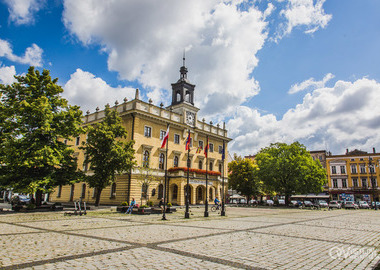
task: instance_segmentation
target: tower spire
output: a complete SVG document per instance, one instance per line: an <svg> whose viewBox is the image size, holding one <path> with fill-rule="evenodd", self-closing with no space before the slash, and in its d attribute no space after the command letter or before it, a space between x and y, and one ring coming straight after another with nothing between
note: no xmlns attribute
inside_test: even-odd
<svg viewBox="0 0 380 270"><path fill-rule="evenodd" d="M183 55L183 65L185 68L185 50L184 48Z"/></svg>
<svg viewBox="0 0 380 270"><path fill-rule="evenodd" d="M183 52L183 65L180 69L180 79L185 80L187 80L187 68L185 66L185 49Z"/></svg>

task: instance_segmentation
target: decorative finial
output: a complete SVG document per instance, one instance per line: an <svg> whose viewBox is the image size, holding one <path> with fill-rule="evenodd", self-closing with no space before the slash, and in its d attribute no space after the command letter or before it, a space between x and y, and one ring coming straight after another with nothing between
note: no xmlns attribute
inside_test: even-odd
<svg viewBox="0 0 380 270"><path fill-rule="evenodd" d="M210 125L214 124L212 123L214 122L210 121Z"/></svg>
<svg viewBox="0 0 380 270"><path fill-rule="evenodd" d="M96 107L96 112L98 112L100 110L99 107Z"/></svg>
<svg viewBox="0 0 380 270"><path fill-rule="evenodd" d="M183 66L185 66L185 50L184 48L183 55Z"/></svg>
<svg viewBox="0 0 380 270"><path fill-rule="evenodd" d="M129 100L125 97L123 101L125 102L123 103L125 103Z"/></svg>
<svg viewBox="0 0 380 270"><path fill-rule="evenodd" d="M110 106L108 102L105 106L105 108L109 108Z"/></svg>
<svg viewBox="0 0 380 270"><path fill-rule="evenodd" d="M89 115L90 113L89 109L88 111L87 109L86 114Z"/></svg>
<svg viewBox="0 0 380 270"><path fill-rule="evenodd" d="M161 108L165 105L161 102L160 105Z"/></svg>
<svg viewBox="0 0 380 270"><path fill-rule="evenodd" d="M151 103L153 102L151 98L149 100L149 104L153 104Z"/></svg>
<svg viewBox="0 0 380 270"><path fill-rule="evenodd" d="M202 121L205 122L205 118L203 118Z"/></svg>
<svg viewBox="0 0 380 270"><path fill-rule="evenodd" d="M218 129L220 126L219 122L217 125Z"/></svg>
<svg viewBox="0 0 380 270"><path fill-rule="evenodd" d="M115 104L116 107L119 103L116 99Z"/></svg>
<svg viewBox="0 0 380 270"><path fill-rule="evenodd" d="M140 89L136 88L135 99L139 100L139 90Z"/></svg>

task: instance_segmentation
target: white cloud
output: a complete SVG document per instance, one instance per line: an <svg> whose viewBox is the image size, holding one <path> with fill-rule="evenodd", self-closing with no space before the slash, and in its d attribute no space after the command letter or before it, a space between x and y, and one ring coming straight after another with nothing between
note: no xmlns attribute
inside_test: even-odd
<svg viewBox="0 0 380 270"><path fill-rule="evenodd" d="M70 80L64 85L64 91L63 96L68 99L70 104L80 106L82 111L85 112L89 110L93 113L98 105L100 109L108 103L113 106L116 100L121 104L126 96L129 100L134 98L135 89L126 87L112 87L103 80L88 72L78 69L70 76Z"/></svg>
<svg viewBox="0 0 380 270"><path fill-rule="evenodd" d="M25 51L24 56L18 56L13 53L12 47L10 43L8 41L0 39L0 57L4 57L10 60L11 61L34 66L38 67L42 66L42 55L43 51L38 45L34 44L33 43L31 47L28 47Z"/></svg>
<svg viewBox="0 0 380 270"><path fill-rule="evenodd" d="M325 28L333 16L329 14L325 14L323 7L323 5L326 0L316 0L314 5L314 0L289 0L286 9L282 10L280 14L285 17L287 21L277 38L280 38L292 32L293 28L300 26L305 26L306 28L305 33L310 34L315 32L320 28Z"/></svg>
<svg viewBox="0 0 380 270"><path fill-rule="evenodd" d="M320 81L315 81L315 79L314 78L310 78L298 84L298 83L295 84L291 86L290 90L288 92L289 94L293 94L304 90L311 90L319 88L323 88L327 82L335 77L333 74L329 73L325 75L325 77Z"/></svg>
<svg viewBox="0 0 380 270"><path fill-rule="evenodd" d="M119 73L120 78L130 81L136 80L151 91L146 95L156 99L166 96L171 84L179 78L179 68L182 63L182 50L187 47L186 64L189 70L188 76L190 81L197 84L196 91L202 94L197 94L196 105L202 108L203 113L209 115L230 111L235 107L258 93L259 89L258 82L250 76L258 61L255 54L262 48L267 36L263 12L254 7L249 8L245 11L241 11L236 7L236 3L216 1L174 1L157 2L147 1L115 1L111 2L95 1L84 1L65 0L63 19L67 28L84 44L100 44L103 52L108 53L108 68ZM169 103L171 99L165 98L164 102ZM220 107L220 101L227 105ZM163 100L153 100L157 103Z"/></svg>
<svg viewBox="0 0 380 270"><path fill-rule="evenodd" d="M294 141L299 141L307 146L308 150L317 150L324 149L329 150L336 154L343 154L346 148L352 149L357 148L369 151L380 144L380 108L378 104L380 97L380 83L366 78L362 78L353 82L339 81L331 88L319 88L305 95L302 103L287 111L279 121L273 114L262 115L256 110L241 106L236 109L234 118L228 121L227 126L231 136L235 138L230 145L230 150L244 155L254 154L262 148L267 146L272 142L283 142L290 143Z"/></svg>
<svg viewBox="0 0 380 270"><path fill-rule="evenodd" d="M9 19L12 21L17 25L28 24L34 23L34 14L40 10L43 7L45 0L4 0L5 2L8 6L9 14L10 12Z"/></svg>
<svg viewBox="0 0 380 270"><path fill-rule="evenodd" d="M5 84L9 84L9 85L16 81L14 77L16 74L15 66L0 66L0 83Z"/></svg>

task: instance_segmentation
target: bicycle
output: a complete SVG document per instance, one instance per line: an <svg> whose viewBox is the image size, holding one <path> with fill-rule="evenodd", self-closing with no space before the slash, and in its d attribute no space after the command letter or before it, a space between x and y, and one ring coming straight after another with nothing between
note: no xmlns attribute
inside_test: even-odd
<svg viewBox="0 0 380 270"><path fill-rule="evenodd" d="M214 212L218 210L219 211L223 210L222 209L222 208L221 204L217 204L219 205L214 205L211 207L211 211ZM226 205L224 205L224 209L226 210Z"/></svg>

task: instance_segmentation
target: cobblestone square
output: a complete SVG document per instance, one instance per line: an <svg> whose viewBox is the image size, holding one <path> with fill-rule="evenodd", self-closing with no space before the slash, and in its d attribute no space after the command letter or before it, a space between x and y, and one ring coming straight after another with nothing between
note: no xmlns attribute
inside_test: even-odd
<svg viewBox="0 0 380 270"><path fill-rule="evenodd" d="M184 209L178 209L177 213L169 214L166 221L161 220L161 215L149 215L141 216L120 214L111 209L91 211L85 216L64 216L63 212L37 213L0 214L0 269L189 269L373 269L380 260L379 250L380 242L380 211L368 210L337 210L331 211L319 210L229 207L226 216L222 218L217 212L211 212L208 218L203 217L204 208L191 208L191 219L184 219Z"/></svg>

